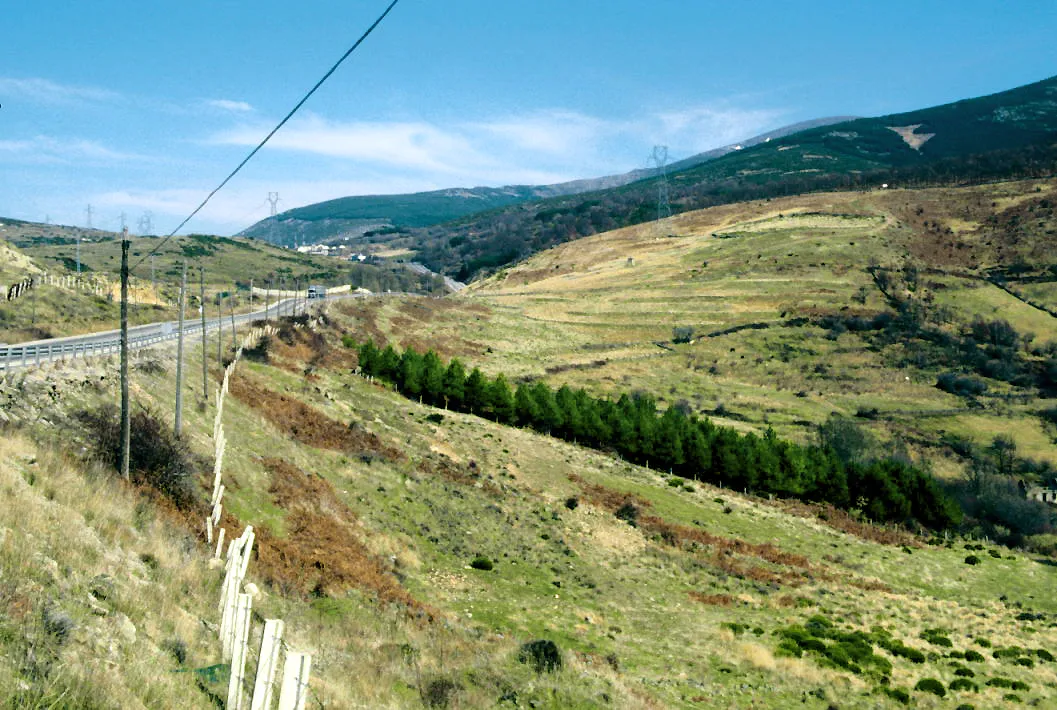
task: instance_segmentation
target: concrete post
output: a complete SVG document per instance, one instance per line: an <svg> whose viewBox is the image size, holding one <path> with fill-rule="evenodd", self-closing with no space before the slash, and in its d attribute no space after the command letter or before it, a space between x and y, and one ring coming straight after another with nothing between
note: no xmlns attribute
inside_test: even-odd
<svg viewBox="0 0 1057 710"><path fill-rule="evenodd" d="M275 676L278 666L278 662L284 628L284 621L276 619L266 619L258 661L257 671L251 705L251 710L271 710Z"/></svg>
<svg viewBox="0 0 1057 710"><path fill-rule="evenodd" d="M279 710L304 710L306 704L311 665L311 655L298 652L287 652L279 701Z"/></svg>
<svg viewBox="0 0 1057 710"><path fill-rule="evenodd" d="M252 597L248 594L237 594L235 621L232 628L232 648L231 669L226 708L230 710L242 710L244 694L242 690L245 679L245 670L248 647L248 640L252 615Z"/></svg>

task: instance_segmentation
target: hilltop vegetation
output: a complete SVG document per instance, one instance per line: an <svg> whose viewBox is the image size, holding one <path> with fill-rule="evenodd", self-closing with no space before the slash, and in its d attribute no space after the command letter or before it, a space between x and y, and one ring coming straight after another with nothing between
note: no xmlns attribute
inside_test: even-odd
<svg viewBox="0 0 1057 710"><path fill-rule="evenodd" d="M993 95L903 114L855 120L807 130L741 150L669 175L671 206L676 213L722 204L828 190L871 188L887 182L901 187L972 183L1000 179L1050 176L1057 173L1057 79L1051 79ZM648 179L615 189L536 202L493 211L423 231L421 260L432 268L465 281L562 242L656 219L657 179Z"/></svg>
<svg viewBox="0 0 1057 710"><path fill-rule="evenodd" d="M396 241L411 228L426 227L511 205L565 195L572 195L617 187L656 175L657 168L635 169L624 174L582 179L552 185L456 188L409 194L354 196L339 198L292 209L254 224L239 234L285 245L329 241L343 233L359 246L382 241L392 248L397 247ZM806 121L784 127L744 140L741 146L751 146L798 131L842 121L848 117L832 117ZM722 156L736 149L730 145L685 158L670 165L671 170L683 170Z"/></svg>

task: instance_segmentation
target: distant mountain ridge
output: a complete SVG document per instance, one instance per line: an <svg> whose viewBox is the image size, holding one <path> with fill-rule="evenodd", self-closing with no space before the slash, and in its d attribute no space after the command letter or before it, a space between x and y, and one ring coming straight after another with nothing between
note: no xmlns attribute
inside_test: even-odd
<svg viewBox="0 0 1057 710"><path fill-rule="evenodd" d="M658 175L655 167L594 178L586 178L548 185L515 185L496 187L449 188L421 193L354 196L339 198L292 209L261 221L240 232L237 236L249 236L285 245L316 243L345 234L357 234L386 227L423 228L513 204L615 188ZM718 158L735 151L808 129L847 121L854 117L839 116L809 120L782 127L739 142L697 154L670 164L668 171L684 170Z"/></svg>
<svg viewBox="0 0 1057 710"><path fill-rule="evenodd" d="M1057 175L1057 76L1042 81L990 95L909 112L818 126L728 153L715 159L667 173L672 212L681 212L719 204L824 190L878 187L884 182L899 185L955 185L990 180ZM657 178L651 177L624 186L570 197L553 198L466 218L425 230L416 237L420 261L463 282L563 241L657 218Z"/></svg>

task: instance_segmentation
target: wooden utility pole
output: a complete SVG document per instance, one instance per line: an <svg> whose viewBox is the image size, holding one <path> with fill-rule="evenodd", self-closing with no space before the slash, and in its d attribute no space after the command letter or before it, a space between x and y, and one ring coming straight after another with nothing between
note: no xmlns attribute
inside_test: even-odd
<svg viewBox="0 0 1057 710"><path fill-rule="evenodd" d="M182 398L183 376L184 336L185 307L186 301L187 271L187 259L183 261L181 286L179 300L178 342L177 347L176 386L176 406L174 432L176 437L180 438L182 427Z"/></svg>
<svg viewBox="0 0 1057 710"><path fill-rule="evenodd" d="M266 288L265 315L265 321L267 321L269 315L268 311L270 306L270 294L272 281L269 277Z"/></svg>
<svg viewBox="0 0 1057 710"><path fill-rule="evenodd" d="M121 292L120 315L120 378L121 400L121 427L122 437L120 470L121 474L128 481L130 477L130 424L128 334L128 288L129 274L128 257L129 245L128 232L127 228L123 228L121 246Z"/></svg>
<svg viewBox="0 0 1057 710"><path fill-rule="evenodd" d="M298 298L300 291L300 279L295 277L294 281L295 285L294 296L294 310L293 312L295 316L298 314Z"/></svg>
<svg viewBox="0 0 1057 710"><path fill-rule="evenodd" d="M200 274L200 296L202 355L202 404L203 408L208 405L208 348L206 328L205 292L204 273L204 265L199 264Z"/></svg>
<svg viewBox="0 0 1057 710"><path fill-rule="evenodd" d="M232 354L237 351L237 343L235 319L234 308L234 296L229 301L229 310L231 321ZM233 284L233 289L232 294L237 293L237 284Z"/></svg>
<svg viewBox="0 0 1057 710"><path fill-rule="evenodd" d="M218 366L223 367L222 353L223 333L223 313L222 304L223 300L220 292L217 293L218 311L218 343L217 348Z"/></svg>

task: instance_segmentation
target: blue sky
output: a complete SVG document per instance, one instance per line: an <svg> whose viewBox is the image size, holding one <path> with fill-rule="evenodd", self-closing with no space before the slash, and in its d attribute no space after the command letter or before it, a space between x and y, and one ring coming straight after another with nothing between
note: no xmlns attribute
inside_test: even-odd
<svg viewBox="0 0 1057 710"><path fill-rule="evenodd" d="M828 115L880 115L1000 91L1057 74L1057 4L1053 0L874 2L713 2L709 0L401 0L390 16L302 110L185 231L232 233L268 215L267 192L280 192L280 210L345 195L404 192L464 186L554 182L644 168L652 145L667 144L674 160L797 121ZM168 233L222 179L389 3L385 0L244 1L160 0L149 2L6 1L0 60L0 217L84 225L86 205L94 206L93 226L116 230L123 211L134 232L140 216L151 211L155 232Z"/></svg>

